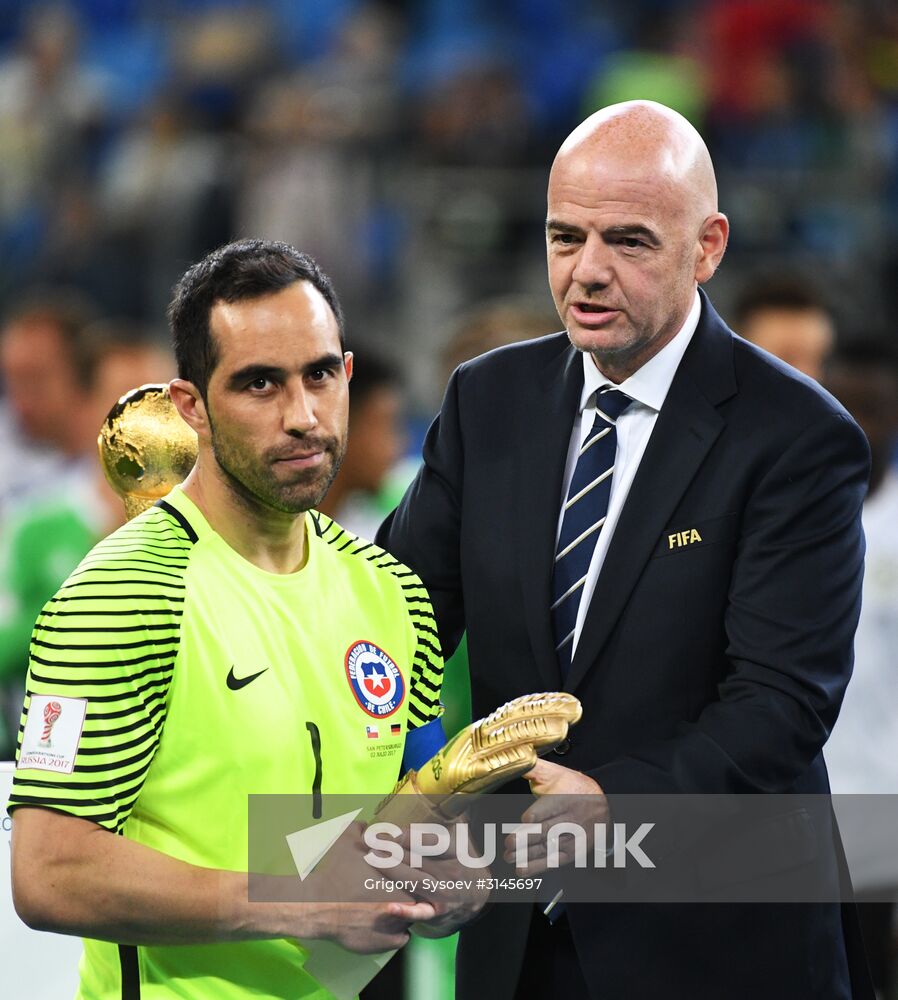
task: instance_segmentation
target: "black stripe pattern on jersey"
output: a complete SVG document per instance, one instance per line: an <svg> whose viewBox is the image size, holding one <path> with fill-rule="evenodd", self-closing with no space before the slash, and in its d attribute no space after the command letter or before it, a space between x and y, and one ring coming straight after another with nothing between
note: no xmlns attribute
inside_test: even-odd
<svg viewBox="0 0 898 1000"><path fill-rule="evenodd" d="M16 771L10 806L37 805L66 812L120 832L129 815L159 744L179 642L185 592L184 575L197 535L181 513L163 502L119 529L93 548L41 612L32 637L25 703L19 731L19 753L29 706L35 694L87 699L87 712L72 774L26 769Z"/></svg>

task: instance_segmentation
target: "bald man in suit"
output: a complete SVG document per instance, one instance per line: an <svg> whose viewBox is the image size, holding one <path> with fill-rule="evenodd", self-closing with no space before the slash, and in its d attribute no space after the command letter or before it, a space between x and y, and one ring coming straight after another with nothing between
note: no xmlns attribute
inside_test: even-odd
<svg viewBox="0 0 898 1000"><path fill-rule="evenodd" d="M524 691L564 688L583 702L583 720L567 742L528 775L537 797L556 792L595 796L597 816L621 793L827 793L828 783L822 752L850 675L862 576L863 538L859 519L870 459L864 437L844 409L815 383L731 333L700 289L722 261L730 227L718 208L713 165L704 143L690 123L660 104L633 102L604 109L583 122L562 145L550 174L546 228L549 282L565 332L491 352L458 368L424 445L424 466L377 540L418 572L428 586L447 655L467 629L475 718ZM535 906L499 905L461 935L457 996L512 1000L544 996L639 1000L797 1000L867 997L866 965L856 949L853 908L830 904L700 905L571 903L553 924ZM586 467L604 449L606 467Z"/></svg>

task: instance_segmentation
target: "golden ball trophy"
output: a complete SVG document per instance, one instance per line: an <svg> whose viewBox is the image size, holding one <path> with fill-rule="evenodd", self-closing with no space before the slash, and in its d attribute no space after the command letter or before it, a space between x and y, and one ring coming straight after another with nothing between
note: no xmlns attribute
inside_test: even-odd
<svg viewBox="0 0 898 1000"><path fill-rule="evenodd" d="M195 463L197 455L197 440L195 432L182 420L171 399L167 384L146 384L128 392L117 401L108 414L98 437L100 461L108 482L123 501L128 519L134 517L166 495L187 476Z"/></svg>

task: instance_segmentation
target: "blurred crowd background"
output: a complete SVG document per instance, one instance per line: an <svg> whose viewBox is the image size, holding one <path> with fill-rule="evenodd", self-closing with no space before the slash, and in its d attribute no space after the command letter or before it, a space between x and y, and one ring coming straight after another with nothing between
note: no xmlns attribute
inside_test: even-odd
<svg viewBox="0 0 898 1000"><path fill-rule="evenodd" d="M871 547L859 659L858 704L846 714L838 790L898 791L898 672L890 657L898 642L898 484L892 463L898 431L898 376L893 345L898 304L898 6L891 0L341 0L0 0L0 705L0 760L12 755L31 626L42 604L95 540L122 522L122 513L96 462L95 436L110 405L131 386L173 377L164 316L171 286L188 265L217 245L242 236L285 240L314 255L334 280L346 312L349 347L357 352L347 463L325 504L349 527L370 536L414 472L422 432L455 365L493 346L559 329L546 286L543 227L547 171L557 147L578 121L604 104L632 98L654 98L684 113L706 137L717 168L721 207L733 224L729 251L709 293L731 326L832 389L861 422L873 445L875 465L867 525ZM463 653L447 675L448 729L467 717Z"/></svg>
<svg viewBox="0 0 898 1000"><path fill-rule="evenodd" d="M56 4L0 0L0 311L13 307L24 285L60 283L81 289L105 315L127 318L163 336L163 317L171 285L190 261L238 234L282 238L314 254L333 277L346 306L353 344L376 347L399 360L416 406L431 409L439 397L440 353L455 314L493 296L523 292L550 301L545 290L542 227L545 181L553 153L572 125L596 107L633 96L657 98L685 114L707 138L719 173L722 206L732 219L733 239L713 294L724 310L751 272L790 266L815 277L849 327L883 324L898 304L898 8L889 0L399 0L387 3L340 0L75 0Z"/></svg>

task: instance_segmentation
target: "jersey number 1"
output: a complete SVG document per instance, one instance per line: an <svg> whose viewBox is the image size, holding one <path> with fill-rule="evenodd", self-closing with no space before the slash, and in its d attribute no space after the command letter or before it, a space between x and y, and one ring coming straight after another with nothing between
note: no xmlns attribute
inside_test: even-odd
<svg viewBox="0 0 898 1000"><path fill-rule="evenodd" d="M320 819L322 815L322 798L321 794L322 774L321 739L318 727L315 723L306 721L306 726L310 739L315 762L315 772L312 785L313 805L313 819Z"/></svg>

